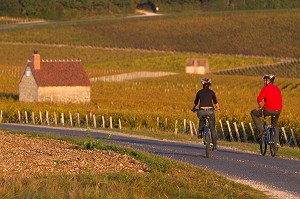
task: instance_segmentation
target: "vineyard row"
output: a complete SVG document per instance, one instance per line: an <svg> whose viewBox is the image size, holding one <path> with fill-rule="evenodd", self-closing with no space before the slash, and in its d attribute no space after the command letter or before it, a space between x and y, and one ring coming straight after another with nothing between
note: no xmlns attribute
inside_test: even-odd
<svg viewBox="0 0 300 199"><path fill-rule="evenodd" d="M90 78L90 81L93 82L99 81L108 82L118 82L135 79L142 78L150 78L161 77L171 75L175 75L178 73L166 72L154 72L144 71L140 71L138 72L126 73L122 74L114 75L107 76L97 77Z"/></svg>
<svg viewBox="0 0 300 199"><path fill-rule="evenodd" d="M115 118L102 115L100 116L90 113L82 116L78 113L73 114L69 112L68 116L63 113L58 114L54 111L51 115L47 110L44 114L40 111L37 115L33 112L30 113L25 110L23 114L19 111L13 115L9 115L1 110L0 115L0 123L4 122L9 123L18 123L38 125L73 127L93 128L95 129L100 128L119 129L126 128L124 129L152 130L172 132L176 135L180 132L185 135L196 136L198 131L194 122L190 120L189 122L185 119L181 122L175 121L174 123L167 120L167 118L163 121L158 117L147 120L138 121L136 118ZM224 125L221 119L216 126L218 137L224 140L241 142L241 141L254 143L257 142L258 137L253 128L251 122L246 126L243 122L239 125L235 122L230 122L227 120ZM281 127L280 132L280 143L289 146L300 146L299 132L294 132L292 128L287 132L284 127Z"/></svg>
<svg viewBox="0 0 300 199"><path fill-rule="evenodd" d="M50 47L67 48L88 49L102 50L113 51L133 51L149 53L156 53L177 54L195 54L195 52L191 51L166 50L148 49L141 48L123 47L109 47L92 45L74 44L67 44L63 43L57 44L57 43L35 42L26 42L22 41L18 42L10 41L0 41L0 44L6 45L23 46L39 46ZM207 57L218 56L223 56L247 58L260 59L266 59L283 60L283 62L288 62L298 60L297 58L293 57L279 56L281 57L273 56L263 56L251 54L241 54L219 53L209 53L200 51L196 54L202 54L202 55Z"/></svg>
<svg viewBox="0 0 300 199"><path fill-rule="evenodd" d="M46 22L42 19L38 19L22 18L13 18L4 16L0 16L0 25L5 25L18 24L31 23L35 23Z"/></svg>
<svg viewBox="0 0 300 199"><path fill-rule="evenodd" d="M264 64L262 65L245 67L230 69L216 71L212 71L211 74L233 75L237 75L256 76L260 76L263 74L269 73L276 74L274 75L279 77L294 78L300 78L300 74L298 72L300 69L300 60L294 60L292 61L283 62L272 64Z"/></svg>

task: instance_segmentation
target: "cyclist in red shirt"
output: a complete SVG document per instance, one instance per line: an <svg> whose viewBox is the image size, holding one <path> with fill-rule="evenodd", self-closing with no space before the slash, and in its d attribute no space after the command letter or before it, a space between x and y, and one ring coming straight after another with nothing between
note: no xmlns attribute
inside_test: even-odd
<svg viewBox="0 0 300 199"><path fill-rule="evenodd" d="M263 125L260 119L259 118L263 116L268 116L272 115L271 120L271 125L275 127L277 134L276 132L277 143L279 143L278 122L279 117L282 109L282 97L281 92L279 88L273 84L274 82L275 76L271 74L267 74L263 76L264 84L265 86L261 89L260 93L257 98L258 108L252 110L251 112L251 116L256 126L256 127L260 132L260 136L264 136L265 132L264 131Z"/></svg>

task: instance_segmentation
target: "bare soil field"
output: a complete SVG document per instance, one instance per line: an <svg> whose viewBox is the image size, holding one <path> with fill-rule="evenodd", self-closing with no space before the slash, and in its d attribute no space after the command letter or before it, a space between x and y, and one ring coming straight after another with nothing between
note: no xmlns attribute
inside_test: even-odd
<svg viewBox="0 0 300 199"><path fill-rule="evenodd" d="M20 176L37 175L60 174L76 174L88 172L102 173L103 172L118 172L120 171L137 172L143 173L147 169L146 166L132 157L126 155L122 155L111 151L99 150L81 150L76 147L77 146L64 141L40 138L36 138L29 135L4 133L6 132L0 132L0 168L2 176L12 176L16 175Z"/></svg>

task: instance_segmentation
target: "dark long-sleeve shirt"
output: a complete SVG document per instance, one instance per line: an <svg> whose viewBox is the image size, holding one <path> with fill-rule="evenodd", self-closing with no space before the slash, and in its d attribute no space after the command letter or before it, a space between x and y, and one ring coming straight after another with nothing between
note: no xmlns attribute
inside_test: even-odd
<svg viewBox="0 0 300 199"><path fill-rule="evenodd" d="M212 90L208 88L204 88L200 90L199 90L196 95L194 102L194 103L196 106L199 102L199 107L213 107L213 103L216 104L218 103L216 96L213 90Z"/></svg>

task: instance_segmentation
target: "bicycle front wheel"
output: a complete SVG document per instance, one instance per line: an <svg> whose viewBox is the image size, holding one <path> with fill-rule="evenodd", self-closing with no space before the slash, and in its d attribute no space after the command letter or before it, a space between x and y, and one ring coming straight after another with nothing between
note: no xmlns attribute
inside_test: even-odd
<svg viewBox="0 0 300 199"><path fill-rule="evenodd" d="M270 130L271 138L270 140L272 141L270 144L270 152L272 157L274 157L276 155L277 149L277 145L276 132L275 128L271 128Z"/></svg>
<svg viewBox="0 0 300 199"><path fill-rule="evenodd" d="M261 155L265 156L264 155L266 154L267 148L267 138L266 137L262 137L262 139L261 137L259 141L260 145L260 149Z"/></svg>
<svg viewBox="0 0 300 199"><path fill-rule="evenodd" d="M210 148L211 140L211 135L210 130L209 128L205 128L204 133L205 133L206 147L206 157L209 158L210 158L210 154L211 146Z"/></svg>

